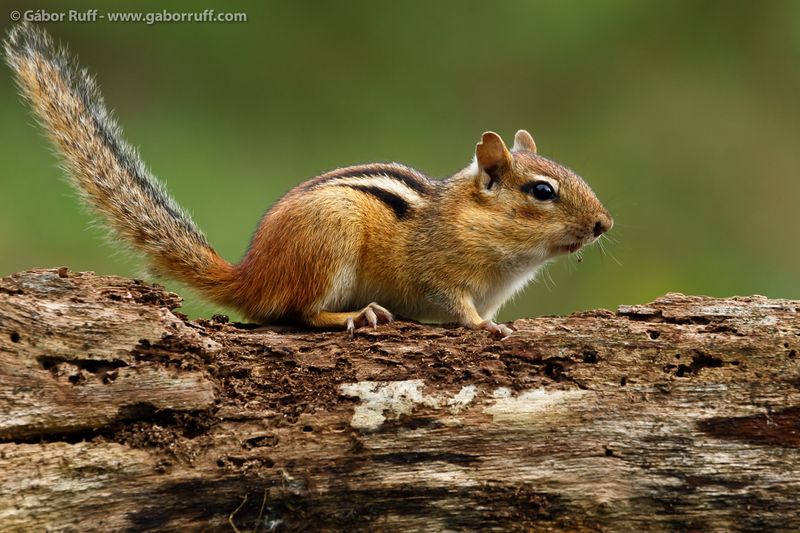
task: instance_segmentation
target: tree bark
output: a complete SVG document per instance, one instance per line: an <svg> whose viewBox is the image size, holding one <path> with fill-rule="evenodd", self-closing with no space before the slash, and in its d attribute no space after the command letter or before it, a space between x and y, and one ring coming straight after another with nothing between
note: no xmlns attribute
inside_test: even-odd
<svg viewBox="0 0 800 533"><path fill-rule="evenodd" d="M0 531L200 530L553 530L800 530L800 302L754 297L720 299L669 294L650 304L515 321L516 333L502 341L476 331L403 322L347 333L254 327L228 323L224 317L190 322L173 311L182 300L159 286L118 277L69 272L65 269L22 272L0 280Z"/></svg>

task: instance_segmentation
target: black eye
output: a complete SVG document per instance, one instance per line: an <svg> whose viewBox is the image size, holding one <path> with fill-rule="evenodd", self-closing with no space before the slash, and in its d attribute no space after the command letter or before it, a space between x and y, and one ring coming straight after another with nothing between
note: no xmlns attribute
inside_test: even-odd
<svg viewBox="0 0 800 533"><path fill-rule="evenodd" d="M543 201L549 201L554 200L557 196L554 189L550 183L542 181L525 184L522 188L522 192L531 195L538 200Z"/></svg>

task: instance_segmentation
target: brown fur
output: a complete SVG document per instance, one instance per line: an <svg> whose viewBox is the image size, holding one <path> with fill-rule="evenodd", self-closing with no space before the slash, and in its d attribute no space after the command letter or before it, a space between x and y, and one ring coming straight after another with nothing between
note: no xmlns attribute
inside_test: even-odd
<svg viewBox="0 0 800 533"><path fill-rule="evenodd" d="M214 301L235 308L257 322L291 320L322 327L339 326L356 327L392 319L375 301L409 318L456 322L505 334L509 329L490 322L498 307L530 278L544 261L593 241L598 231L611 228L611 218L584 181L566 168L536 154L535 142L524 129L516 134L514 151L509 151L497 133L485 132L476 148L476 163L444 181L433 181L414 169L394 163L376 163L333 170L296 187L274 205L262 220L242 261L234 266L218 256L197 227L148 172L109 115L92 79L40 30L24 24L13 29L5 43L7 61L17 75L19 85L63 157L72 182L90 206L105 216L114 230L148 258L155 272L184 281ZM559 191L554 201L535 200L523 187L536 181L549 180Z"/></svg>

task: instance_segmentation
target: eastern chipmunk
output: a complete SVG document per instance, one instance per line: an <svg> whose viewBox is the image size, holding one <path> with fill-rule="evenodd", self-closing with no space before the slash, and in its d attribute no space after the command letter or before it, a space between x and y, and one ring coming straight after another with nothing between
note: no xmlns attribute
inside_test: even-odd
<svg viewBox="0 0 800 533"><path fill-rule="evenodd" d="M189 217L144 166L135 149L124 141L119 128L107 111L93 78L84 70L42 30L25 23L12 29L5 42L6 60L17 75L18 84L65 161L72 183L89 205L104 215L114 230L148 258L154 272L186 283L214 302L236 309L255 322L294 321L317 327L355 328L393 320L388 308L402 317L439 322L455 322L506 337L512 330L491 320L500 306L531 279L543 263L556 256L571 253L592 242L612 227L613 220L588 185L569 169L538 155L533 138L524 130L517 131L511 151L496 133L486 131L477 145L473 164L442 181L432 180L417 170L395 163L377 163L337 169L300 184L279 200L264 216L242 261L234 266L219 256Z"/></svg>

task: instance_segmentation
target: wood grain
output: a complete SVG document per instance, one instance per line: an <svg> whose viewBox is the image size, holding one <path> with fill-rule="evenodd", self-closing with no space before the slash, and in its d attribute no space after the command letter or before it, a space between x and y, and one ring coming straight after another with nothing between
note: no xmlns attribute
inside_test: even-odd
<svg viewBox="0 0 800 533"><path fill-rule="evenodd" d="M481 332L400 322L348 336L342 332L260 329L216 319L190 322L174 312L181 299L154 284L58 269L22 272L0 280L0 529L10 531L363 530L549 530L553 531L800 530L800 302L753 297L720 299L669 294L649 304L514 322L517 333L500 342Z"/></svg>

